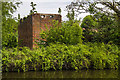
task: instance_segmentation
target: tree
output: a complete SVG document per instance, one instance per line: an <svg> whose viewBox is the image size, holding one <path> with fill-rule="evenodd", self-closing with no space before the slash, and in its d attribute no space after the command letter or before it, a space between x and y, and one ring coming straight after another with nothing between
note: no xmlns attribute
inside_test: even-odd
<svg viewBox="0 0 120 80"><path fill-rule="evenodd" d="M74 21L75 19L75 15L74 10L73 8L71 12L69 10L67 15L66 15L69 20L70 21Z"/></svg>
<svg viewBox="0 0 120 80"><path fill-rule="evenodd" d="M61 8L59 8L58 13L61 14Z"/></svg>
<svg viewBox="0 0 120 80"><path fill-rule="evenodd" d="M93 19L95 18L91 15L88 15L85 17L84 18L82 21L81 26L83 29L84 42L85 41L91 41L93 37L97 31L96 25L97 27L98 23Z"/></svg>
<svg viewBox="0 0 120 80"><path fill-rule="evenodd" d="M76 13L77 12L79 16L80 13L84 13L88 12L92 14L94 14L99 13L97 12L103 13L108 16L112 16L113 18L117 18L118 19L118 23L120 23L120 0L118 3L117 0L109 0L106 2L105 2L101 0L94 0L94 2L92 1L93 2L88 2L91 0L76 0L73 2L71 2L71 4L67 6L67 10L69 11L73 11L71 10L74 9ZM100 5L102 6L97 6Z"/></svg>
<svg viewBox="0 0 120 80"><path fill-rule="evenodd" d="M81 24L81 27L84 28L83 33L84 38L85 36L84 41L95 42L102 42L107 43L112 41L113 42L116 44L120 43L119 42L119 39L116 39L119 37L117 27L116 29L117 24L116 26L116 21L115 21L109 17L102 13L96 13L98 14L90 15L89 15L85 17L84 18Z"/></svg>
<svg viewBox="0 0 120 80"><path fill-rule="evenodd" d="M12 2L11 0L7 1L2 1L2 16L3 18L12 16L12 15L17 9L22 2L17 0L17 1Z"/></svg>
<svg viewBox="0 0 120 80"><path fill-rule="evenodd" d="M21 3L20 1L15 2L17 1L12 2L10 1L7 2L3 1L2 4L2 46L5 47L13 47L17 46L17 41L18 35L17 31L18 23L13 17L12 15L17 9Z"/></svg>
<svg viewBox="0 0 120 80"><path fill-rule="evenodd" d="M107 42L111 40L115 42L119 43L120 41L118 38L120 37L120 23L119 25L120 21L120 1L114 0L107 0L107 2L103 2L102 0L95 0L91 2L89 1L91 0L77 0L71 3L71 4L67 6L67 10L70 12L71 10L71 13L73 8L75 12L75 14L77 14L78 15L82 13L89 13L94 16L93 20L99 24L97 25L96 26L97 31L98 29L97 36L98 34L97 39L99 38L99 40ZM90 24L89 27L91 26Z"/></svg>
<svg viewBox="0 0 120 80"><path fill-rule="evenodd" d="M33 14L38 12L34 10L36 10L36 7L35 9L36 3L35 5L32 1L30 6L32 7L32 10L30 10L30 14Z"/></svg>
<svg viewBox="0 0 120 80"><path fill-rule="evenodd" d="M17 23L14 19L11 18L9 18L5 21L4 22L2 25L3 29L2 27L2 46L5 47L13 47L17 46L18 33L17 29L18 25L18 21Z"/></svg>
<svg viewBox="0 0 120 80"><path fill-rule="evenodd" d="M71 25L74 23L76 23L80 24L80 18L79 20L77 19L75 13L73 8L71 12L69 10L66 16L68 18L68 22L72 24Z"/></svg>

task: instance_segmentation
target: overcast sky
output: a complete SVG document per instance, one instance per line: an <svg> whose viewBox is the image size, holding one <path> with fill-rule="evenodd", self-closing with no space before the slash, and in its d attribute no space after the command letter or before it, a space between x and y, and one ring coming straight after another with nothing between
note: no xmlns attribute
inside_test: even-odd
<svg viewBox="0 0 120 80"><path fill-rule="evenodd" d="M58 14L58 8L61 8L62 12L61 14L62 16L62 20L67 20L66 16L67 12L65 10L67 5L68 5L73 1L75 0L19 0L22 1L22 5L20 5L20 8L18 8L17 12L16 12L13 14L16 18L19 13L21 15L21 19L22 18L26 16L30 13L30 11L32 8L30 5L31 2L35 3L36 5L37 3L36 10L38 13L47 13L54 14ZM86 14L81 14L80 17L82 18L86 16Z"/></svg>
<svg viewBox="0 0 120 80"><path fill-rule="evenodd" d="M26 2L32 2L30 1L35 2L70 2L75 0L20 0Z"/></svg>

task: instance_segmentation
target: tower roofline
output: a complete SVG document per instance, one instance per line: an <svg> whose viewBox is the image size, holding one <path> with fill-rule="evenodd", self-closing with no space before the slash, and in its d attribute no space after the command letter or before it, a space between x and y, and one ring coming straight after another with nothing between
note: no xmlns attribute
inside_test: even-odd
<svg viewBox="0 0 120 80"><path fill-rule="evenodd" d="M59 15L61 14L57 14L45 13L35 13L30 15Z"/></svg>

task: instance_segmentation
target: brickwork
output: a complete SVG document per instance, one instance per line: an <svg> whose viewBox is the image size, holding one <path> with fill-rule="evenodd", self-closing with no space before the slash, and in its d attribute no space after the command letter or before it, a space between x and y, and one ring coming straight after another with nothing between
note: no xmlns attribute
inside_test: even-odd
<svg viewBox="0 0 120 80"><path fill-rule="evenodd" d="M40 35L39 37L40 31L41 29L45 30L45 28L46 30L45 25L49 28L51 25L52 27L52 21L55 20L59 20L57 21L61 22L61 15L57 14L41 14L35 13L37 14L33 14L27 17L26 19L20 20L20 25L18 27L18 32L19 38L18 36L19 45L22 46L26 46L32 49L34 46L35 48L35 43L33 42L37 39L35 38L39 38L40 40Z"/></svg>

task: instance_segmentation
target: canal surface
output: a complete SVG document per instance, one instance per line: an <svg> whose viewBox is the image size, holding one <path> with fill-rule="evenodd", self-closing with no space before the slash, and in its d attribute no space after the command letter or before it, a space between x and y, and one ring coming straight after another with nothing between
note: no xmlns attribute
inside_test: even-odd
<svg viewBox="0 0 120 80"><path fill-rule="evenodd" d="M2 78L118 78L119 74L118 70L82 70L78 71L47 71L45 72L41 71L37 72L33 71L27 72L23 73L25 72L18 72L20 73L16 72L3 72L2 74Z"/></svg>

